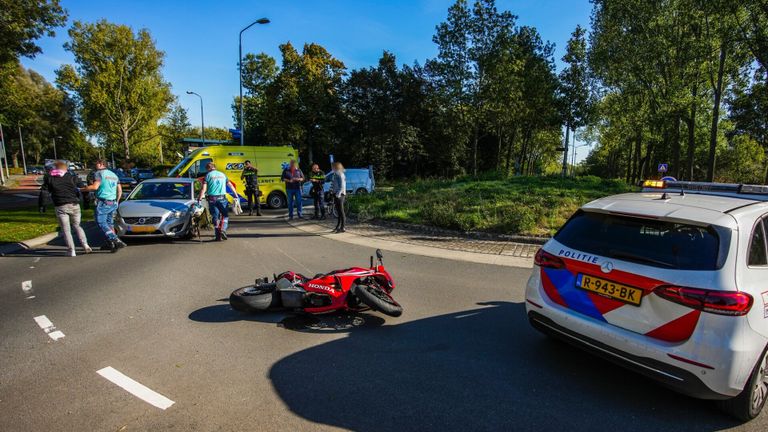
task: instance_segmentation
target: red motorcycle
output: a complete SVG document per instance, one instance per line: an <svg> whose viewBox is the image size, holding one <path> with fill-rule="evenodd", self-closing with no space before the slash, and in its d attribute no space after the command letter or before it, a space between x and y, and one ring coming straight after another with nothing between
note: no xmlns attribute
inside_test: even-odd
<svg viewBox="0 0 768 432"><path fill-rule="evenodd" d="M273 281L269 282L268 278L257 279L254 285L240 288L232 292L229 301L233 309L243 312L254 312L284 309L312 314L320 314L335 311L346 311L359 312L371 309L395 317L402 315L402 307L392 298L391 293L395 286L392 278L383 265L383 255L381 250L376 250L377 264L374 266L374 257L370 256L370 268L355 267L316 275L310 279L298 273L288 271L272 277Z"/></svg>

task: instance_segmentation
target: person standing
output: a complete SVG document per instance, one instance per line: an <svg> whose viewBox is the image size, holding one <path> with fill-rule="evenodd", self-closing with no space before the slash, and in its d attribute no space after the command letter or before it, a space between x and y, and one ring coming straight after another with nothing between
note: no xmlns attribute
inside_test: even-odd
<svg viewBox="0 0 768 432"><path fill-rule="evenodd" d="M245 192L249 206L249 216L253 216L254 204L258 216L262 216L260 208L260 197L261 193L258 184L258 170L253 166L249 160L245 160L245 166L241 175L241 179L245 186Z"/></svg>
<svg viewBox="0 0 768 432"><path fill-rule="evenodd" d="M292 159L290 162L289 167L284 170L282 174L282 179L286 185L286 191L288 204L289 220L293 219L294 204L296 208L298 218L303 218L301 186L303 181L305 180L302 172L296 165L296 161Z"/></svg>
<svg viewBox="0 0 768 432"><path fill-rule="evenodd" d="M41 213L45 213L45 193L50 194L55 210L56 216L68 249L67 256L76 257L75 246L71 230L75 231L83 251L87 254L93 252L87 241L86 235L80 224L81 218L80 195L77 183L77 177L68 171L66 162L59 160L54 163L54 168L44 176L39 196L38 205Z"/></svg>
<svg viewBox="0 0 768 432"><path fill-rule="evenodd" d="M337 225L334 232L341 233L345 232L346 214L345 216L346 181L344 166L339 162L335 162L333 165L334 169L332 180L332 188L334 193L335 203L335 207L337 215Z"/></svg>
<svg viewBox="0 0 768 432"><path fill-rule="evenodd" d="M215 233L215 241L227 240L228 214L228 202L226 197L228 180L225 174L217 170L214 163L211 162L207 164L207 173L202 187L198 197L198 201L202 200L207 191L207 199L213 220Z"/></svg>
<svg viewBox="0 0 768 432"><path fill-rule="evenodd" d="M100 249L115 253L118 249L126 247L126 244L119 239L114 231L114 216L118 208L119 202L122 195L122 188L120 184L118 176L107 168L106 161L98 159L95 165L96 171L94 175L93 183L80 189L83 192L94 192L96 202L95 213L95 220L107 238L105 245Z"/></svg>
<svg viewBox="0 0 768 432"><path fill-rule="evenodd" d="M318 164L313 164L311 170L309 178L312 185L309 195L313 197L314 211L313 219L319 219L324 220L326 217L326 212L324 200L324 192L325 174L320 169Z"/></svg>

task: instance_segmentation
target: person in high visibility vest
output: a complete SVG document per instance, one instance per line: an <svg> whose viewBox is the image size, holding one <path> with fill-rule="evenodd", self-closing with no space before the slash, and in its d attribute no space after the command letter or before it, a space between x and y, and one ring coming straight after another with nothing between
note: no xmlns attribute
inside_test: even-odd
<svg viewBox="0 0 768 432"><path fill-rule="evenodd" d="M260 206L260 197L261 193L258 184L258 169L253 166L249 160L246 160L244 168L241 175L241 179L245 186L245 192L249 206L249 216L253 215L254 207L258 216L262 216Z"/></svg>

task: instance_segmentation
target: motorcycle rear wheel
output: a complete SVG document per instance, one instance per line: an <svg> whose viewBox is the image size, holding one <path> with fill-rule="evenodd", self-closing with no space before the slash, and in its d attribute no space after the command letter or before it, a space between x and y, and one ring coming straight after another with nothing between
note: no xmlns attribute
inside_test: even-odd
<svg viewBox="0 0 768 432"><path fill-rule="evenodd" d="M268 284L265 286L250 286L239 288L233 291L229 298L229 303L234 310L247 313L261 312L276 308L280 306L280 296L275 288L274 284Z"/></svg>
<svg viewBox="0 0 768 432"><path fill-rule="evenodd" d="M380 312L386 315L394 317L398 317L402 315L403 309L388 293L378 286L372 285L355 285L353 289L353 293L360 301L368 306L372 309Z"/></svg>

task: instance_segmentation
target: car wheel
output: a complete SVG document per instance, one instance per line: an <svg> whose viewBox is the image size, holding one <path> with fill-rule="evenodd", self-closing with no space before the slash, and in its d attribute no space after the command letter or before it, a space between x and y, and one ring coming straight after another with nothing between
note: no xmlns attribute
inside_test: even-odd
<svg viewBox="0 0 768 432"><path fill-rule="evenodd" d="M368 190L364 188L358 188L355 192L355 194L367 194L368 192Z"/></svg>
<svg viewBox="0 0 768 432"><path fill-rule="evenodd" d="M267 198L266 203L269 208L276 209L284 208L287 204L287 200L284 194L280 192L271 192Z"/></svg>
<svg viewBox="0 0 768 432"><path fill-rule="evenodd" d="M765 405L768 398L768 348L767 346L754 368L752 373L744 389L739 395L734 398L718 402L721 409L742 421L748 421L757 417Z"/></svg>

